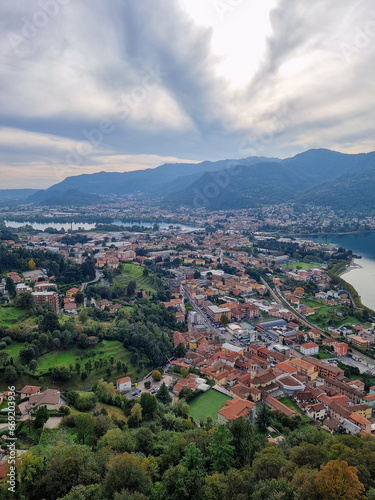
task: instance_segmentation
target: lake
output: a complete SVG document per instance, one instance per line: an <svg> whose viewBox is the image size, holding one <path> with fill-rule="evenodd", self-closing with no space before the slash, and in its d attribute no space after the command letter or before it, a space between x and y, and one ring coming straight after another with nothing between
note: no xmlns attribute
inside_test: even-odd
<svg viewBox="0 0 375 500"><path fill-rule="evenodd" d="M61 230L62 229L67 230L71 228L74 230L88 230L95 229L96 225L95 223L76 222L70 223L71 222L59 223L55 222L41 223L27 221L23 222L18 222L9 220L5 220L4 222L6 226L13 228L18 228L27 225L31 226L37 230L44 231L47 227L51 227L57 230ZM159 224L160 229L168 229L171 225L174 228L179 227L182 232L189 232L203 229L202 228L176 223L134 221L130 221L124 222L117 220L113 222L114 225L125 226L139 225L139 226L152 228L155 223Z"/></svg>
<svg viewBox="0 0 375 500"><path fill-rule="evenodd" d="M361 298L362 303L375 311L375 233L358 233L356 234L334 235L322 235L303 237L303 239L308 239L316 242L327 243L331 243L338 247L342 247L346 249L350 249L356 254L362 256L362 259L354 259L354 263L360 267L350 270L341 276L356 289Z"/></svg>

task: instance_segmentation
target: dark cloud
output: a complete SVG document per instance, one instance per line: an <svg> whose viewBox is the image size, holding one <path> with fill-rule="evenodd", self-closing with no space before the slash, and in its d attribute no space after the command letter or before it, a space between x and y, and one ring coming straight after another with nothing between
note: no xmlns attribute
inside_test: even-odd
<svg viewBox="0 0 375 500"><path fill-rule="evenodd" d="M119 155L154 155L198 160L242 156L246 153L285 157L311 147L328 147L349 151L371 150L374 117L373 66L375 51L375 8L371 1L359 0L280 0L276 8L270 12L272 31L264 54L260 54L259 70L245 88L234 88L229 73L224 80L216 71L221 55L214 52L212 42L213 28L198 26L175 0L110 1L92 0L12 1L0 0L1 66L3 70L0 91L0 144L4 147L0 168L19 181L18 172L30 165L35 174L52 182L46 170L50 164L64 167L74 152L78 158L75 170L111 168L109 158L113 157L112 168L122 169L118 164ZM87 136L97 138L88 153L80 153L87 145ZM241 7L245 15L256 15L256 5Z"/></svg>

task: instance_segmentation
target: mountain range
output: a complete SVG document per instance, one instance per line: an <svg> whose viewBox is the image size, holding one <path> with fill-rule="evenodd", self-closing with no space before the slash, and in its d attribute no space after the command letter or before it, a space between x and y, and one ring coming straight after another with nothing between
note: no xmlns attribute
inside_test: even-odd
<svg viewBox="0 0 375 500"><path fill-rule="evenodd" d="M360 212L371 212L375 207L375 152L359 154L345 154L325 149L313 149L286 159L259 157L250 157L237 160L229 159L213 162L164 164L156 168L121 173L103 172L69 177L45 190L35 192L28 196L27 202L45 205L78 205L93 204L93 198L99 199L132 194L147 200L158 197L160 206L172 209L179 206L194 207L203 207L214 210L251 207L292 201L305 204L309 203ZM0 202L3 196L0 190Z"/></svg>

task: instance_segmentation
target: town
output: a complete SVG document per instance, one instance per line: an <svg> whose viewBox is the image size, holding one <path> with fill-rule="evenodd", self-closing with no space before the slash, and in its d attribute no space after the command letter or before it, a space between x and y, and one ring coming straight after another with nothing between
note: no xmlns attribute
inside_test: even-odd
<svg viewBox="0 0 375 500"><path fill-rule="evenodd" d="M144 407L145 395L152 395L177 407L185 400L188 406L184 411L200 428L228 424L242 417L257 425L261 422L269 443L281 443L292 429L313 426L332 434L372 435L375 431L375 331L372 311L359 305L352 291L339 276L352 259L352 252L304 239L276 236L272 232L241 230L227 218L223 228L188 229L153 225L146 231L43 231L3 228L0 255L3 277L0 287L1 368L4 382L0 396L2 441L5 445L9 436L6 416L10 385L15 385L17 397L17 433L19 437L18 458L22 456L36 437L62 427L68 415L106 408L98 387L104 384L116 409L124 408L123 418L134 418L134 408ZM149 340L141 340L135 322L143 313ZM161 327L157 344L150 340L153 321ZM3 445L0 466L1 477L6 478L6 449Z"/></svg>

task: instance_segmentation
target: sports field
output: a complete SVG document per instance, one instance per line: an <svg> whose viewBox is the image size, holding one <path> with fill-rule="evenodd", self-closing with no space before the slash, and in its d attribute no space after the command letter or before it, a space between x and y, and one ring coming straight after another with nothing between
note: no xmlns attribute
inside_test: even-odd
<svg viewBox="0 0 375 500"><path fill-rule="evenodd" d="M198 421L205 420L209 416L216 420L218 417L217 412L224 406L226 401L231 398L219 392L214 389L209 389L207 392L199 396L190 403L190 413L194 420Z"/></svg>

